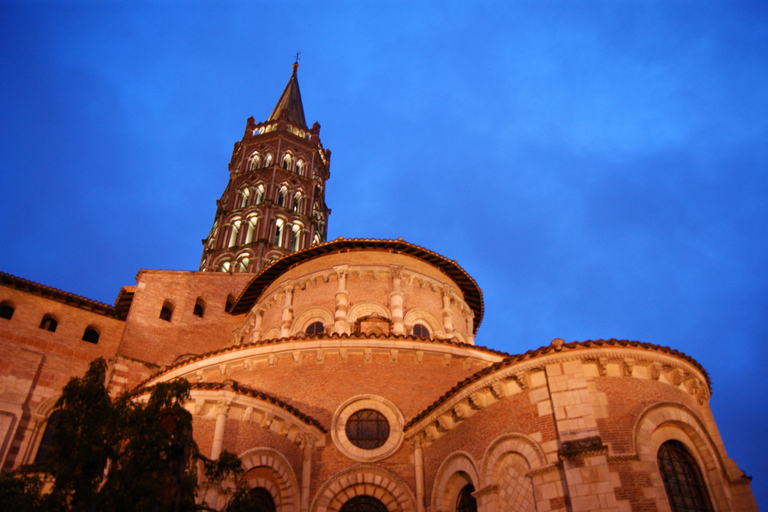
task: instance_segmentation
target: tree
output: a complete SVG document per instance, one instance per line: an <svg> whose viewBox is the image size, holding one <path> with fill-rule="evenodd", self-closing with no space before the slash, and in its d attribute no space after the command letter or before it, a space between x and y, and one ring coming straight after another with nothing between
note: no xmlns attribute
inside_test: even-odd
<svg viewBox="0 0 768 512"><path fill-rule="evenodd" d="M48 512L94 512L104 510L123 512L141 511L176 512L211 509L195 503L198 487L198 470L202 470L208 483L221 484L224 480L237 481L242 471L241 460L225 450L215 462L202 455L193 439L192 416L182 405L189 397L189 383L183 379L154 385L147 401L136 400L137 393L124 394L114 400L110 399L105 383L107 364L102 358L92 362L84 377L70 379L55 407L60 410L60 419L53 436L53 444L49 460L33 474L19 472L0 478L0 509ZM237 511L254 510L243 487L228 490L223 487L221 491L230 495L228 509ZM41 495L43 481L52 483L50 491Z"/></svg>

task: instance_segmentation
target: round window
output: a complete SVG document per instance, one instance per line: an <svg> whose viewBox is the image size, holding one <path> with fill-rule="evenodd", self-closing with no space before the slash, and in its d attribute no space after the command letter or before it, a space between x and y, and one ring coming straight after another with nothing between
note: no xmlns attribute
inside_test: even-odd
<svg viewBox="0 0 768 512"><path fill-rule="evenodd" d="M356 412L349 417L345 425L345 432L348 440L354 445L360 448L369 450L378 448L385 444L390 435L390 426L386 417L377 410L369 409L364 409Z"/></svg>

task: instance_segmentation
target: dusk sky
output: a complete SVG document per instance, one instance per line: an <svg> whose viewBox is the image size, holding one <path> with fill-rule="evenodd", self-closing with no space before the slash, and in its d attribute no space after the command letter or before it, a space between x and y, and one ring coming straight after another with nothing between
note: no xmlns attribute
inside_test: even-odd
<svg viewBox="0 0 768 512"><path fill-rule="evenodd" d="M764 2L571 2L150 2L0 2L0 271L110 304L140 269L196 270L227 175L233 144L242 138L248 116L266 120L289 78L296 51L302 52L298 74L307 122L321 124L320 138L332 155L326 201L331 209L329 237L401 238L454 259L474 277L484 292L485 314L476 343L515 354L547 344L552 340L627 339L669 346L692 356L709 371L713 384L712 408L729 455L750 476L759 506L768 510L768 393L763 389L768 353L768 3Z"/></svg>

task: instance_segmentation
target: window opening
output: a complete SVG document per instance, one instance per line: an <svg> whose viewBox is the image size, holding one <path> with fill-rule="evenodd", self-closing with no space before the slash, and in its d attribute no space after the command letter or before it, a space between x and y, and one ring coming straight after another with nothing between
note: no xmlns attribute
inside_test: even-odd
<svg viewBox="0 0 768 512"><path fill-rule="evenodd" d="M193 313L194 315L202 318L204 316L205 306L205 301L201 298L197 298L196 302L193 309Z"/></svg>
<svg viewBox="0 0 768 512"><path fill-rule="evenodd" d="M324 325L321 321L316 321L311 324L306 328L305 333L311 335L324 333Z"/></svg>
<svg viewBox="0 0 768 512"><path fill-rule="evenodd" d="M256 505L253 509L263 512L276 512L276 506L274 500L268 490L262 487L257 487L250 490L248 494L251 502Z"/></svg>
<svg viewBox="0 0 768 512"><path fill-rule="evenodd" d="M473 484L466 484L461 490L458 496L456 508L457 512L477 512L477 504L476 499L471 495L475 490Z"/></svg>
<svg viewBox="0 0 768 512"><path fill-rule="evenodd" d="M234 298L231 294L227 296L227 297L225 305L225 312L231 312L234 306Z"/></svg>
<svg viewBox="0 0 768 512"><path fill-rule="evenodd" d="M290 247L291 251L295 251L294 252L298 250L299 240L299 229L295 226L294 228L291 232Z"/></svg>
<svg viewBox="0 0 768 512"><path fill-rule="evenodd" d="M170 322L174 308L172 303L169 301L164 301L159 317L161 319Z"/></svg>
<svg viewBox="0 0 768 512"><path fill-rule="evenodd" d="M712 510L707 491L697 464L683 443L675 440L671 440L662 444L658 453L658 463L672 512L712 512Z"/></svg>
<svg viewBox="0 0 768 512"><path fill-rule="evenodd" d="M339 512L387 512L386 506L379 500L373 497L365 495L361 495L353 498L344 503Z"/></svg>
<svg viewBox="0 0 768 512"><path fill-rule="evenodd" d="M47 421L37 453L34 462L36 464L41 464L47 461L51 453L53 436L56 427L60 419L61 409L57 409L52 412Z"/></svg>
<svg viewBox="0 0 768 512"><path fill-rule="evenodd" d="M82 340L94 344L98 343L99 338L100 334L98 330L92 326L86 328L82 337Z"/></svg>
<svg viewBox="0 0 768 512"><path fill-rule="evenodd" d="M43 329L51 332L55 332L57 327L58 322L53 316L49 315L45 315L42 320L39 326L40 329Z"/></svg>
<svg viewBox="0 0 768 512"><path fill-rule="evenodd" d="M421 324L414 324L412 332L413 336L420 338L429 338L430 336L428 329L423 325Z"/></svg>
<svg viewBox="0 0 768 512"><path fill-rule="evenodd" d="M378 448L385 444L390 435L390 426L388 421L384 415L378 411L371 409L364 409L356 412L350 416L345 425L345 433L350 442L356 446L363 449L373 449Z"/></svg>
<svg viewBox="0 0 768 512"><path fill-rule="evenodd" d="M0 303L0 318L9 320L12 318L15 308L11 304L7 302L2 302L4 303Z"/></svg>
<svg viewBox="0 0 768 512"><path fill-rule="evenodd" d="M282 238L283 224L282 220L278 219L276 222L275 234L274 236L273 245L280 247L281 245Z"/></svg>

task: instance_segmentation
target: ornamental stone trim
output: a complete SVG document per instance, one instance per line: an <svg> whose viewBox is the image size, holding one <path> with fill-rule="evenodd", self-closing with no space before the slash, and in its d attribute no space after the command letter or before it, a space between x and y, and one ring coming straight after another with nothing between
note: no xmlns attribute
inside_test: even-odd
<svg viewBox="0 0 768 512"><path fill-rule="evenodd" d="M353 397L341 404L334 413L331 424L331 437L338 450L349 458L361 462L373 462L385 459L393 454L400 448L404 439L403 430L404 420L402 414L394 403L378 395L363 394ZM354 413L365 409L372 409L382 414L388 420L390 433L388 438L381 447L371 449L362 449L352 443L348 438L346 432L346 422Z"/></svg>

